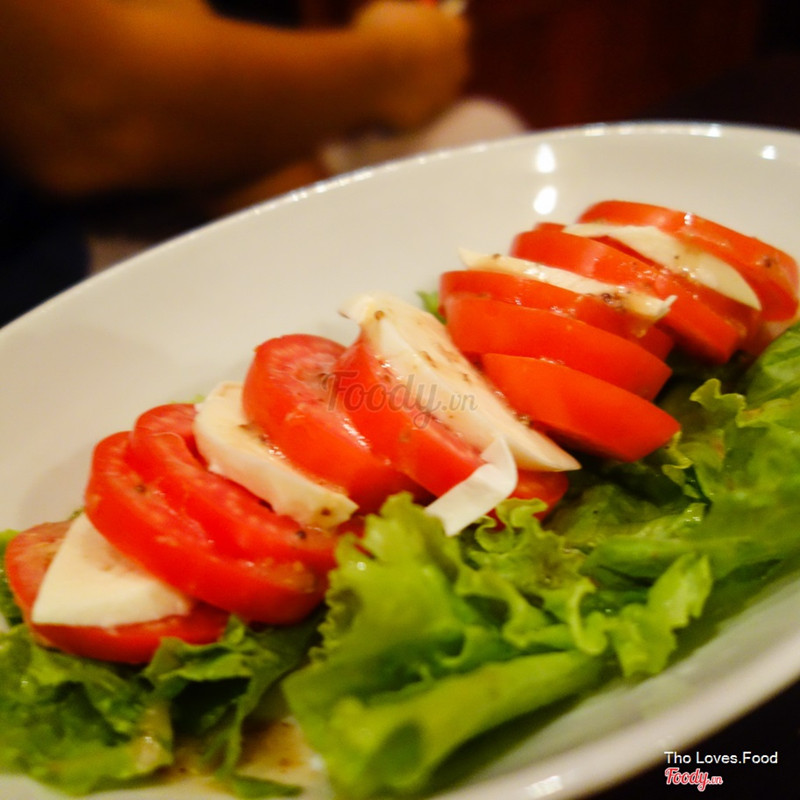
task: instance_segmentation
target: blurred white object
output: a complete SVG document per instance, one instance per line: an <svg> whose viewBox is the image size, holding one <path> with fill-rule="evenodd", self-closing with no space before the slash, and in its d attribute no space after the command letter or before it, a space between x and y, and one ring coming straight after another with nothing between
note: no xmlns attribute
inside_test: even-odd
<svg viewBox="0 0 800 800"><path fill-rule="evenodd" d="M436 150L504 138L522 133L526 128L525 122L508 107L493 100L481 98L467 98L457 103L423 129L406 134L393 135L377 132L371 132L355 138L333 142L321 149L319 156L325 169L332 175L339 174L397 159Z"/></svg>
<svg viewBox="0 0 800 800"><path fill-rule="evenodd" d="M452 15L460 15L465 13L468 4L466 0L442 0L436 4L445 12Z"/></svg>

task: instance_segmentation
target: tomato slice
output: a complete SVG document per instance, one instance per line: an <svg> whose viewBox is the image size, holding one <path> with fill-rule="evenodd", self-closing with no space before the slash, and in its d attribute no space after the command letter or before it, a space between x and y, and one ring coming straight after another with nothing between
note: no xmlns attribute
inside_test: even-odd
<svg viewBox="0 0 800 800"><path fill-rule="evenodd" d="M798 308L798 267L796 261L786 253L753 237L743 234L695 214L651 204L616 200L608 200L593 205L580 216L578 221L647 226L654 226L684 242L698 247L732 265L752 287L762 304L764 320L784 320L794 316Z"/></svg>
<svg viewBox="0 0 800 800"><path fill-rule="evenodd" d="M597 378L562 365L535 358L487 353L482 359L486 373L517 411L528 418L534 426L543 430L565 445L593 454L625 461L635 461L663 445L680 429L677 421L651 402Z"/></svg>
<svg viewBox="0 0 800 800"><path fill-rule="evenodd" d="M163 638L172 637L194 644L215 642L223 633L229 616L227 612L198 602L187 615L172 615L149 622L122 625L108 628L93 626L44 625L31 623L32 609L46 572L71 524L67 521L38 525L16 535L8 545L5 558L5 566L9 584L25 620L35 637L44 644L78 656L122 663L138 664L149 662Z"/></svg>
<svg viewBox="0 0 800 800"><path fill-rule="evenodd" d="M763 323L763 315L761 310L735 300L715 290L696 281L691 281L686 278L686 284L691 290L695 298L700 301L712 311L724 319L737 330L742 343L751 339L759 332ZM622 252L633 256L656 269L663 269L663 266L645 257L624 244L610 237L592 237L596 241L606 244Z"/></svg>
<svg viewBox="0 0 800 800"><path fill-rule="evenodd" d="M159 488L146 482L131 464L128 432L108 436L95 447L85 498L85 511L91 521L109 542L153 574L188 595L238 615L246 620L277 624L293 623L303 618L320 603L326 587L326 577L299 560L278 562L271 558L235 557L221 549L198 521L177 511Z"/></svg>
<svg viewBox="0 0 800 800"><path fill-rule="evenodd" d="M634 342L583 322L542 309L525 307L471 294L453 294L444 303L448 330L456 346L468 355L495 353L535 357L554 361L602 379L648 399L655 397L671 374L671 370L663 361Z"/></svg>
<svg viewBox="0 0 800 800"><path fill-rule="evenodd" d="M698 357L713 363L726 363L743 340L743 333L733 324L714 311L697 297L694 285L665 268L658 268L607 244L563 232L551 224L518 234L512 245L513 256L567 269L576 273L651 294L663 299L675 297L669 312L658 324L668 330L675 338L677 344Z"/></svg>
<svg viewBox="0 0 800 800"><path fill-rule="evenodd" d="M569 478L567 472L548 471L550 472L527 470L520 470L517 486L511 497L523 499L540 499L545 502L548 508L535 516L542 518L548 514L559 500L563 497L569 487Z"/></svg>
<svg viewBox="0 0 800 800"><path fill-rule="evenodd" d="M416 483L438 496L462 481L484 463L478 451L417 404L413 395L414 387L403 383L375 356L363 340L359 339L339 358L336 377L338 399L353 422L370 443L375 452L387 458Z"/></svg>
<svg viewBox="0 0 800 800"><path fill-rule="evenodd" d="M439 293L442 312L449 297L454 294L470 293L488 297L526 307L549 310L634 341L660 358L666 358L674 342L665 332L653 325L653 321L632 313L598 296L585 294L549 284L531 277L487 270L459 270L444 273L440 279Z"/></svg>
<svg viewBox="0 0 800 800"><path fill-rule="evenodd" d="M257 348L243 387L243 404L245 415L262 429L273 443L296 465L328 483L342 488L364 512L377 510L388 496L403 490L416 491L417 487L384 456L372 451L368 442L353 423L336 397L334 372L345 347L324 337L296 334L268 340Z"/></svg>
<svg viewBox="0 0 800 800"><path fill-rule="evenodd" d="M175 403L150 409L138 418L130 435L130 461L145 482L162 491L174 509L197 520L221 550L240 557L272 558L278 561L298 560L318 570L329 571L335 564L334 552L338 537L329 532L312 528L301 528L296 521L285 515L278 515L260 499L244 488L220 475L208 471L196 448L192 426L197 411L192 405Z"/></svg>

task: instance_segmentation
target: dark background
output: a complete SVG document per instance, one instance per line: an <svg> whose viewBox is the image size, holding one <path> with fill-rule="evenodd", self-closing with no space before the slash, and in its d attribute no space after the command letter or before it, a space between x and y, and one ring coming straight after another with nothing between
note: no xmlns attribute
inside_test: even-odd
<svg viewBox="0 0 800 800"><path fill-rule="evenodd" d="M474 76L469 91L498 99L515 108L533 128L655 117L688 117L800 127L800 65L800 4L793 0L469 0L468 13L473 29ZM344 22L360 4L358 0L301 0L294 4L271 4L284 9L284 17L310 26ZM265 6L261 0L218 0L229 8L252 15Z"/></svg>

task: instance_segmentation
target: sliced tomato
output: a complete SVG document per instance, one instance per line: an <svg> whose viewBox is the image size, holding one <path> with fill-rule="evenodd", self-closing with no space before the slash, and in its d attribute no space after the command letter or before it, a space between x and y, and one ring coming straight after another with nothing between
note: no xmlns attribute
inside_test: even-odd
<svg viewBox="0 0 800 800"><path fill-rule="evenodd" d="M569 488L569 480L568 473L564 472L548 471L519 470L518 485L511 497L523 499L540 499L548 506L547 510L536 516L541 518L548 514Z"/></svg>
<svg viewBox="0 0 800 800"><path fill-rule="evenodd" d="M724 319L737 330L742 343L753 338L761 328L763 323L763 315L761 310L735 300L711 288L700 283L678 275L679 279L684 281L693 294L695 298L704 304L712 311ZM592 237L598 241L637 258L656 269L663 269L663 265L658 264L635 251L623 243L608 236Z"/></svg>
<svg viewBox="0 0 800 800"><path fill-rule="evenodd" d="M468 355L495 353L535 357L557 362L602 379L648 399L655 397L671 374L671 370L663 361L634 342L583 322L542 309L525 307L471 294L451 294L444 303L448 330L456 346Z"/></svg>
<svg viewBox="0 0 800 800"><path fill-rule="evenodd" d="M696 295L695 287L691 283L665 268L658 268L605 243L566 233L549 224L517 235L512 245L512 252L514 256L566 269L585 276L650 294L663 299L674 297L670 312L658 323L673 335L678 345L694 355L713 363L726 363L743 340L743 333L732 323L714 311Z"/></svg>
<svg viewBox="0 0 800 800"><path fill-rule="evenodd" d="M423 410L414 397L414 387L403 383L373 354L360 338L339 359L336 379L338 400L361 433L366 437L374 451L389 459L397 468L431 493L438 496L462 481L484 463L478 451L429 413Z"/></svg>
<svg viewBox="0 0 800 800"><path fill-rule="evenodd" d="M548 310L632 340L662 359L667 356L673 345L672 339L663 331L653 325L653 321L632 313L619 305L613 299L577 292L526 276L486 270L458 270L444 273L440 279L439 293L442 312L449 297L454 294L470 293L493 298L521 306Z"/></svg>
<svg viewBox="0 0 800 800"><path fill-rule="evenodd" d="M43 625L31 623L31 615L33 606L46 572L69 527L69 522L41 524L18 534L12 539L6 550L5 565L8 582L25 620L35 637L44 644L81 657L133 664L145 663L149 661L164 638L177 638L192 644L202 644L216 641L223 634L229 613L202 603L196 603L187 615L172 615L150 622L121 625L108 628L93 626Z"/></svg>
<svg viewBox="0 0 800 800"><path fill-rule="evenodd" d="M515 409L531 421L535 427L544 431L563 444L588 453L625 461L637 460L663 445L680 429L677 421L651 402L599 379L565 366L540 359L488 353L482 360L486 373Z"/></svg>
<svg viewBox="0 0 800 800"><path fill-rule="evenodd" d="M702 302L713 312L724 319L737 330L740 339L745 340L755 335L761 327L764 317L760 310L737 301L688 277L671 270L665 270L670 274L696 299ZM650 266L655 270L664 271L666 267L649 259L625 244L609 236L588 237L588 238L606 245ZM536 230L543 230L551 232L564 232L565 225L554 223L541 223L536 226Z"/></svg>
<svg viewBox="0 0 800 800"><path fill-rule="evenodd" d="M132 465L130 458L129 433L123 432L106 437L95 447L85 498L85 512L94 525L109 542L153 574L188 595L252 621L279 624L296 622L304 617L320 603L326 587L326 577L299 560L279 562L272 558L235 557L221 549L198 521L176 510L159 488L145 481Z"/></svg>
<svg viewBox="0 0 800 800"><path fill-rule="evenodd" d="M243 390L243 405L246 416L263 429L271 441L296 465L330 484L341 487L363 512L376 511L389 495L405 490L416 492L417 487L383 455L373 452L368 441L358 430L336 396L334 371L345 347L324 337L296 334L268 340L257 348L246 377Z"/></svg>
<svg viewBox="0 0 800 800"><path fill-rule="evenodd" d="M694 245L732 265L751 286L761 301L764 320L784 320L794 316L798 308L798 267L796 261L786 253L753 237L743 234L693 213L645 203L611 200L592 205L579 217L580 221L643 226L654 226L688 244Z"/></svg>
<svg viewBox="0 0 800 800"><path fill-rule="evenodd" d="M335 565L334 551L338 538L330 532L301 526L288 516L275 513L260 499L236 483L208 470L196 448L193 431L196 408L189 404L169 404L148 410L138 418L130 435L130 461L145 482L162 491L174 509L199 521L207 533L221 550L240 557L272 558L278 561L299 561L326 572Z"/></svg>

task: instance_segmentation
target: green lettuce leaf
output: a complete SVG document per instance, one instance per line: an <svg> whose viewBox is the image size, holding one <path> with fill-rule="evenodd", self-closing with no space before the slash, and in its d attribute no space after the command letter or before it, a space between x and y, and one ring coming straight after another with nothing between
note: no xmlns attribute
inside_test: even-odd
<svg viewBox="0 0 800 800"><path fill-rule="evenodd" d="M235 775L241 757L245 724L258 712L269 691L275 687L283 676L302 663L315 636L319 618L313 615L304 622L294 626L253 630L235 618L231 619L225 634L218 642L204 645L191 645L175 639L165 641L143 672L143 676L154 688L154 697L170 701L173 721L179 732L193 736L202 742L201 751L202 760L215 768L218 779L241 788L236 792L254 796L256 781ZM275 788L261 786L261 790L275 792ZM297 789L293 787L287 792L293 794Z"/></svg>
<svg viewBox="0 0 800 800"><path fill-rule="evenodd" d="M284 688L290 707L314 746L324 756L331 778L344 797L363 798L378 792L416 792L427 785L446 758L471 739L504 722L596 687L613 661L626 674L651 673L662 669L676 645L674 632L700 613L712 583L706 561L687 557L671 566L649 591L594 602L597 586L580 571L586 557L556 533L544 530L535 517L540 505L515 501L501 505L497 520L488 520L457 538L446 538L439 524L401 495L388 501L380 516L370 519L363 539L343 544L329 597L330 613L322 627L323 643L313 651L310 665L287 677Z"/></svg>
<svg viewBox="0 0 800 800"><path fill-rule="evenodd" d="M149 775L161 767L171 763L173 742L168 704L153 697L151 690L132 670L70 656L40 647L32 641L26 628L20 624L0 639L0 719L0 765L5 771L22 772L69 793L79 794Z"/></svg>
<svg viewBox="0 0 800 800"><path fill-rule="evenodd" d="M675 558L690 553L707 555L715 578L720 579L742 569L766 568L791 556L800 549L800 527L796 523L800 509L800 392L786 386L787 396L778 396L778 387L769 390L773 399L754 407L746 394L724 392L716 379L699 387L690 397L692 421L677 446L686 461L684 472L693 475L685 484L699 490L700 501L695 491L682 505L660 507L609 484L594 487L584 495L583 502L562 517L561 526L575 524L566 535L595 543L584 570L595 577L611 573L633 579L653 579ZM767 388L762 373L761 392Z"/></svg>
<svg viewBox="0 0 800 800"><path fill-rule="evenodd" d="M764 351L745 375L742 387L751 406L759 406L773 399L790 397L800 392L800 325L795 325L780 336Z"/></svg>
<svg viewBox="0 0 800 800"><path fill-rule="evenodd" d="M507 719L565 698L596 683L603 664L577 651L559 652L539 638L549 626L563 627L525 599L524 594L498 572L466 563L459 540L445 537L439 524L402 495L389 500L381 516L370 519L364 540L344 542L329 598L330 614L322 627L324 643L312 653L312 663L287 678L284 689L288 702L314 747L322 753L334 782L348 798L367 797L380 790L415 791L425 786L435 768L459 745Z"/></svg>
<svg viewBox="0 0 800 800"><path fill-rule="evenodd" d="M70 794L83 794L102 788L121 786L135 779L150 778L174 762L177 742L188 739L197 743L202 762L235 794L244 797L280 797L299 794L298 787L241 775L237 771L246 724L261 716L268 696L283 676L302 662L316 633L317 617L300 625L278 629L251 630L234 618L219 643L192 646L174 639L165 640L148 667L141 669L79 658L42 647L32 640L26 626L18 624L0 638L0 768L9 772L21 772Z"/></svg>
<svg viewBox="0 0 800 800"><path fill-rule="evenodd" d="M8 544L17 532L13 530L0 531L0 624L4 619L8 627L22 623L22 615L14 599L7 579L5 567L5 552Z"/></svg>

